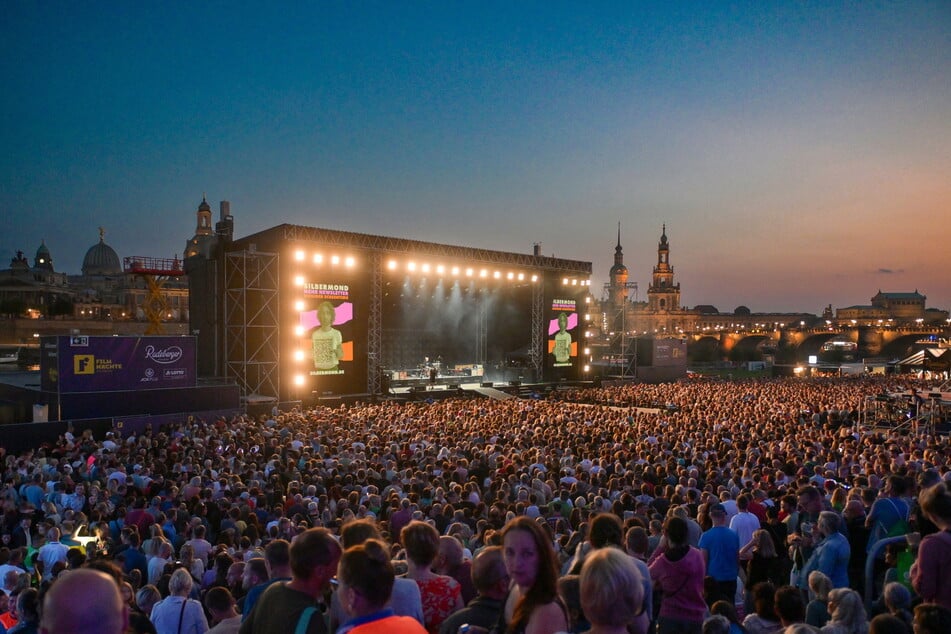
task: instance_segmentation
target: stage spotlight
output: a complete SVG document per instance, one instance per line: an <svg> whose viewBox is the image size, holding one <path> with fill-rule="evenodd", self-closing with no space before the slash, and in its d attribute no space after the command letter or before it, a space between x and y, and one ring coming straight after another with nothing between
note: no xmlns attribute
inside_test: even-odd
<svg viewBox="0 0 951 634"><path fill-rule="evenodd" d="M428 263L424 263L421 267L421 271L424 273L429 273L430 271L430 266Z"/></svg>
<svg viewBox="0 0 951 634"><path fill-rule="evenodd" d="M322 254L316 252L313 256L313 263L316 264L320 264L323 262L323 258Z"/></svg>
<svg viewBox="0 0 951 634"><path fill-rule="evenodd" d="M472 277L474 274L474 270L471 268L467 268L466 271L466 276L468 277Z"/></svg>
<svg viewBox="0 0 951 634"><path fill-rule="evenodd" d="M394 260L390 260L387 265L389 270L393 271L397 269L398 263Z"/></svg>
<svg viewBox="0 0 951 634"><path fill-rule="evenodd" d="M519 273L517 277L518 281L524 281L525 277L525 274L523 273Z"/></svg>
<svg viewBox="0 0 951 634"><path fill-rule="evenodd" d="M355 265L355 258L351 256L348 256L345 260L345 265L349 268L353 268Z"/></svg>
<svg viewBox="0 0 951 634"><path fill-rule="evenodd" d="M294 303L294 309L299 312L304 310L306 306L306 304L303 300L299 300Z"/></svg>
<svg viewBox="0 0 951 634"><path fill-rule="evenodd" d="M306 358L306 354L304 350L300 349L294 351L293 356L294 360L300 362L298 361L302 361Z"/></svg>
<svg viewBox="0 0 951 634"><path fill-rule="evenodd" d="M340 263L340 257L334 254L331 258L331 264L336 265Z"/></svg>
<svg viewBox="0 0 951 634"><path fill-rule="evenodd" d="M304 375L296 375L294 378L294 384L297 386L301 386L305 385L306 379Z"/></svg>
<svg viewBox="0 0 951 634"><path fill-rule="evenodd" d="M300 325L298 325L294 327L294 332L296 336L302 336L305 334L305 330L304 326Z"/></svg>
<svg viewBox="0 0 951 634"><path fill-rule="evenodd" d="M302 286L305 284L305 280L304 276L300 275L294 277L294 284L297 286Z"/></svg>
<svg viewBox="0 0 951 634"><path fill-rule="evenodd" d="M413 273L416 269L416 263L412 261L411 261L407 263L407 270Z"/></svg>
<svg viewBox="0 0 951 634"><path fill-rule="evenodd" d="M514 274L513 272L508 272L506 278L507 276L507 280L514 280L515 275Z"/></svg>
<svg viewBox="0 0 951 634"><path fill-rule="evenodd" d="M453 276L458 276L460 272L460 270L458 266L453 266L451 272Z"/></svg>
<svg viewBox="0 0 951 634"><path fill-rule="evenodd" d="M437 265L436 269L436 273L440 275L443 275L445 271L445 267L442 265Z"/></svg>
<svg viewBox="0 0 951 634"><path fill-rule="evenodd" d="M569 283L568 278L563 278L563 282L562 280L563 285L568 285Z"/></svg>
<svg viewBox="0 0 951 634"><path fill-rule="evenodd" d="M535 283L536 282L538 281L538 276L537 274L533 274L531 277L531 282Z"/></svg>
<svg viewBox="0 0 951 634"><path fill-rule="evenodd" d="M487 278L488 276L488 272L486 269L482 269L481 271L480 269L480 277L483 278Z"/></svg>
<svg viewBox="0 0 951 634"><path fill-rule="evenodd" d="M496 279L500 279L501 277L501 272L497 271L496 270L493 274L493 278Z"/></svg>
<svg viewBox="0 0 951 634"><path fill-rule="evenodd" d="M579 281L575 279L573 280L572 281L572 286L577 286L578 282Z"/></svg>
<svg viewBox="0 0 951 634"><path fill-rule="evenodd" d="M296 250L298 251L295 251L294 257L296 261L303 261L305 257L305 253L301 250Z"/></svg>

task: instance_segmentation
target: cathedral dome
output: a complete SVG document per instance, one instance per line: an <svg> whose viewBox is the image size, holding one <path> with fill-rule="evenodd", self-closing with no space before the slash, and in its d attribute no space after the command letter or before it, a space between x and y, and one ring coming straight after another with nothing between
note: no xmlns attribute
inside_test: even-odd
<svg viewBox="0 0 951 634"><path fill-rule="evenodd" d="M117 275L122 273L119 257L115 251L108 245L104 241L104 232L100 229L100 239L98 243L89 248L84 258L82 268L82 273L85 276L104 275Z"/></svg>
<svg viewBox="0 0 951 634"><path fill-rule="evenodd" d="M44 241L42 241L36 252L34 262L36 268L42 268L52 270L52 260L50 252Z"/></svg>
<svg viewBox="0 0 951 634"><path fill-rule="evenodd" d="M623 264L616 264L610 268L610 276L621 275L628 275L628 268Z"/></svg>

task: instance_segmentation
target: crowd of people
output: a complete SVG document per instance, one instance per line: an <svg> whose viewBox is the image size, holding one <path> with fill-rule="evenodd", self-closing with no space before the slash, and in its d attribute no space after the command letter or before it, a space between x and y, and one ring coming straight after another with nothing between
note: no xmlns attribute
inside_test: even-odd
<svg viewBox="0 0 951 634"><path fill-rule="evenodd" d="M951 632L951 446L933 427L869 427L863 413L877 394L929 388L909 376L827 379L706 380L557 390L545 398L496 400L463 396L436 402L384 401L185 422L129 436L117 428L100 438L71 428L55 443L12 456L3 451L0 633L85 632L378 634L572 633L787 632Z"/></svg>

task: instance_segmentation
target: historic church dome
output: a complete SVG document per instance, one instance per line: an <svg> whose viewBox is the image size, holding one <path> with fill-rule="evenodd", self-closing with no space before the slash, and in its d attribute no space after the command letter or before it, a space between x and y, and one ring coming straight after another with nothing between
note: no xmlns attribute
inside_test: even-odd
<svg viewBox="0 0 951 634"><path fill-rule="evenodd" d="M36 252L34 262L34 267L45 269L51 271L53 270L51 254L49 248L45 245L45 241L42 241Z"/></svg>
<svg viewBox="0 0 951 634"><path fill-rule="evenodd" d="M122 269L119 257L115 251L108 245L104 241L104 230L100 228L100 238L98 243L89 248L84 258L82 268L82 274L85 276L108 275L117 275L122 273Z"/></svg>

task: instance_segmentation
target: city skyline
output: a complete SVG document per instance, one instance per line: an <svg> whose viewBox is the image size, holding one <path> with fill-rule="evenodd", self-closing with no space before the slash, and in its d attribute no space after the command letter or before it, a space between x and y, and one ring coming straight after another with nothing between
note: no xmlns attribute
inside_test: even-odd
<svg viewBox="0 0 951 634"><path fill-rule="evenodd" d="M76 274L101 225L120 256L180 257L204 192L217 218L218 200L230 200L238 237L285 223L524 253L540 242L542 254L593 262L592 291L597 297L611 267L619 220L625 263L644 300L663 223L684 307L711 304L726 313L743 304L756 312L813 311L867 303L877 291L921 291L933 308L951 309L951 204L951 5L940 2L734 5L610 3L578 6L563 3L362 5L319 4L289 9L211 3L197 7L179 3L151 9L129 6L15 3L0 29L0 118L0 216L4 217L0 257L31 256L44 239L59 271Z"/></svg>

